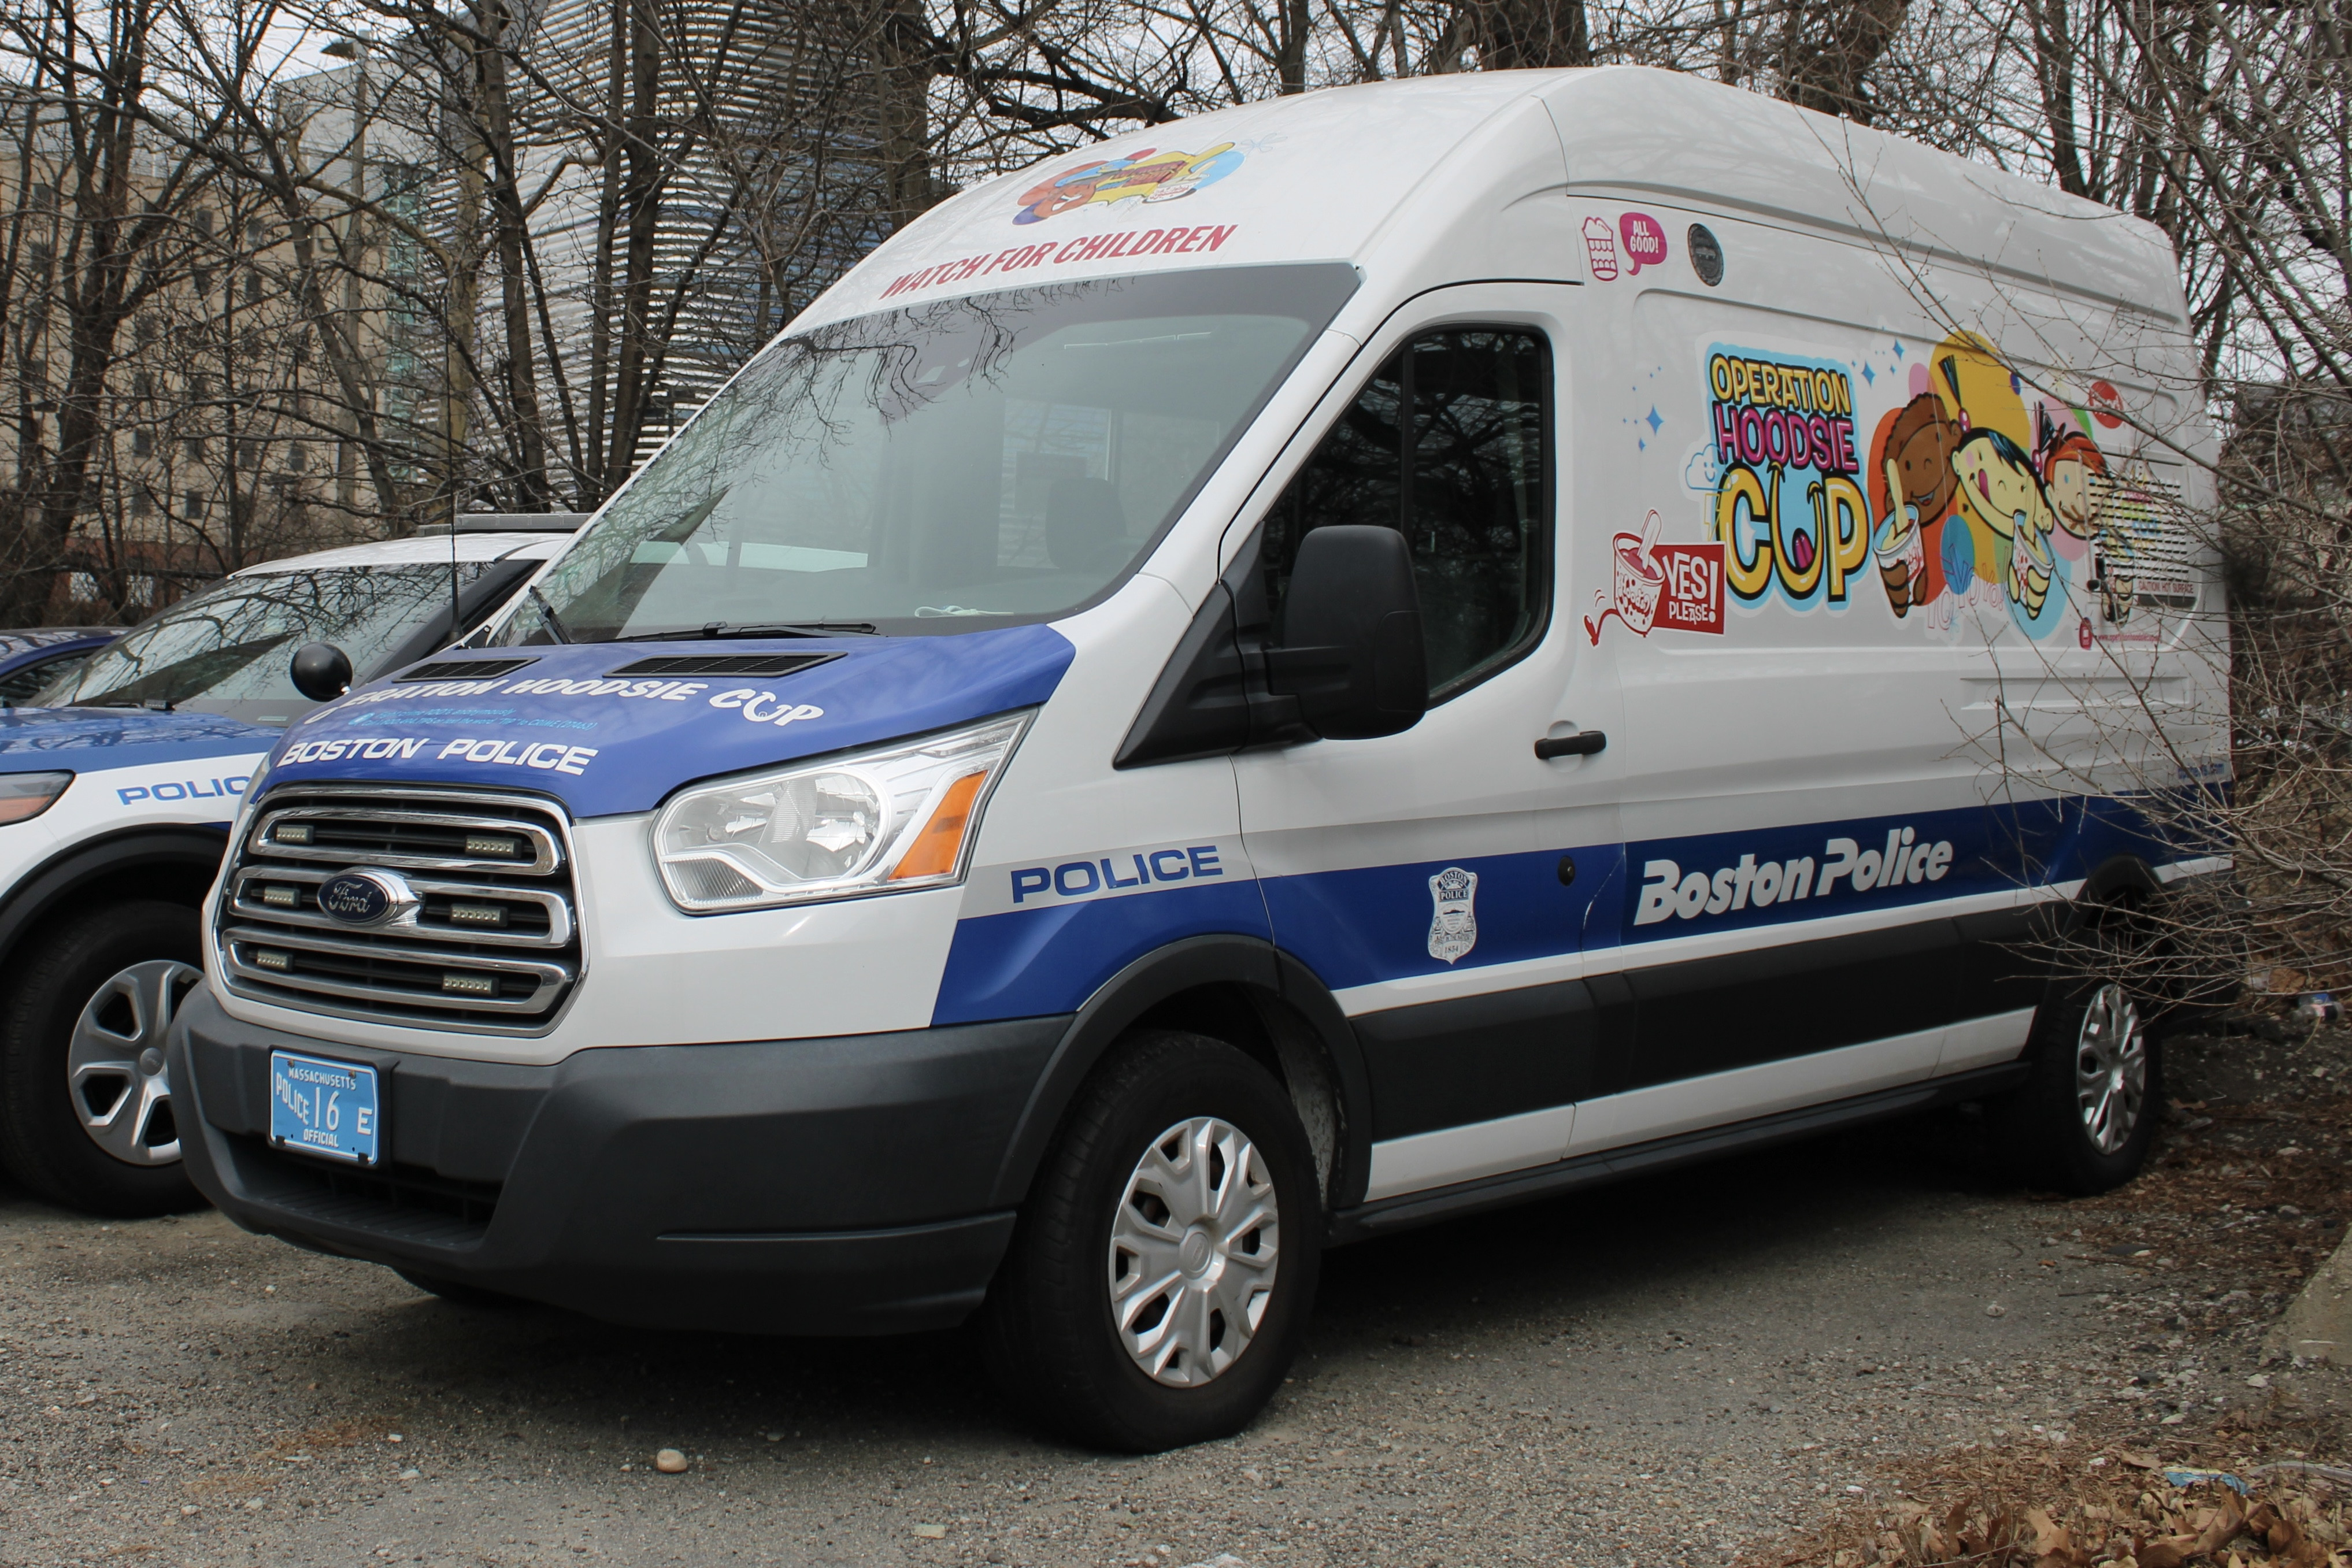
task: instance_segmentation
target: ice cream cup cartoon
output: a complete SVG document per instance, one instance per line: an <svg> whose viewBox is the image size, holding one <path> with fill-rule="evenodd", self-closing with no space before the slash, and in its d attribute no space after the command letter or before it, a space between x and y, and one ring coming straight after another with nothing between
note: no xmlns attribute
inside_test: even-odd
<svg viewBox="0 0 2352 1568"><path fill-rule="evenodd" d="M1613 537L1613 605L1623 622L1638 634L1646 636L1653 625L1664 585L1664 574L1653 560L1651 549L1661 519L1654 510L1648 515L1644 534L1619 533Z"/></svg>
<svg viewBox="0 0 2352 1568"><path fill-rule="evenodd" d="M1924 539L1915 516L1905 507L1883 521L1873 542L1881 577L1895 616L1902 618L1913 605L1924 603L1926 575Z"/></svg>
<svg viewBox="0 0 2352 1568"><path fill-rule="evenodd" d="M2054 569L2049 540L2041 526L2023 513L2019 513L2012 540L2008 585L2011 598L2032 619L2040 617L2050 590Z"/></svg>
<svg viewBox="0 0 2352 1568"><path fill-rule="evenodd" d="M1614 228L1604 219L1594 215L1584 220L1582 230L1588 248L1588 264L1592 277L1598 281L1612 281L1618 276L1619 267Z"/></svg>

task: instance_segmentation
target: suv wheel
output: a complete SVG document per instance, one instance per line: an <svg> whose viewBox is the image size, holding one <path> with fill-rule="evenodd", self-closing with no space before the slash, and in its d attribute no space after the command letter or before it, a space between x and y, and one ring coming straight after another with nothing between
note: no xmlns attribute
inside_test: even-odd
<svg viewBox="0 0 2352 1568"><path fill-rule="evenodd" d="M1278 1386L1300 1341L1317 1282L1323 1212L1307 1141L1284 1087L1256 1061L1222 1041L1171 1030L1139 1034L1083 1090L1034 1183L982 1319L991 1366L1007 1396L1051 1428L1102 1448L1150 1452L1228 1435L1248 1424Z"/></svg>
<svg viewBox="0 0 2352 1568"><path fill-rule="evenodd" d="M196 913L180 904L142 900L85 912L29 948L12 967L0 1005L0 1160L26 1188L58 1205L111 1216L134 1217L185 1209L202 1202L181 1167L179 1139L163 1059L166 1030L180 1003L202 983Z"/></svg>

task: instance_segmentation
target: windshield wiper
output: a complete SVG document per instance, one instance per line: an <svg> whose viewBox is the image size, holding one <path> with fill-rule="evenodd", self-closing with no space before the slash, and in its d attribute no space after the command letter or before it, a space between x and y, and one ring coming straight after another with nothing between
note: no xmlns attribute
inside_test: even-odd
<svg viewBox="0 0 2352 1568"><path fill-rule="evenodd" d="M559 643L568 644L573 642L554 608L536 585L527 586L526 591L533 601L538 605Z"/></svg>
<svg viewBox="0 0 2352 1568"><path fill-rule="evenodd" d="M739 623L714 622L697 628L631 634L613 639L617 642L669 641L772 637L822 637L842 634L879 635L878 627L868 622L811 622Z"/></svg>

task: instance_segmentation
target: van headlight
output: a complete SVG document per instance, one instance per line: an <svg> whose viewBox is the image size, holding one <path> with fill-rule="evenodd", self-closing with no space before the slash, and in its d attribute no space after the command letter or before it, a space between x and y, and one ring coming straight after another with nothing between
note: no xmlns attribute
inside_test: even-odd
<svg viewBox="0 0 2352 1568"><path fill-rule="evenodd" d="M654 825L654 853L666 890L681 911L707 913L772 906L955 883L963 878L982 810L1031 717L1023 714L891 746L714 782L682 791L665 807Z"/></svg>

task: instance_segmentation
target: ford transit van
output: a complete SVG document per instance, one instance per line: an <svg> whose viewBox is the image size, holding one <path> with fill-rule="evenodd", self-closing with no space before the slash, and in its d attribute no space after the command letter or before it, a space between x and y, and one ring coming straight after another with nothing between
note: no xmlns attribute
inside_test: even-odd
<svg viewBox="0 0 2352 1568"><path fill-rule="evenodd" d="M1450 77L1312 93L1146 130L959 194L885 243L757 357L566 548L482 643L394 674L292 725L243 803L206 925L208 990L182 1009L170 1062L194 1178L239 1225L397 1270L426 1291L557 1302L624 1324L869 1333L979 1322L988 1362L1044 1420L1095 1443L1148 1449L1234 1430L1268 1398L1300 1336L1323 1248L1861 1119L1979 1102L2036 1180L2083 1192L2126 1180L2148 1149L2161 1094L2152 998L2094 966L2038 964L2036 942L2225 867L2138 808L2158 789L2204 788L2225 751L2214 564L2189 531L2206 444L2173 256L2151 226L1979 165L1685 75L1616 69Z"/></svg>

